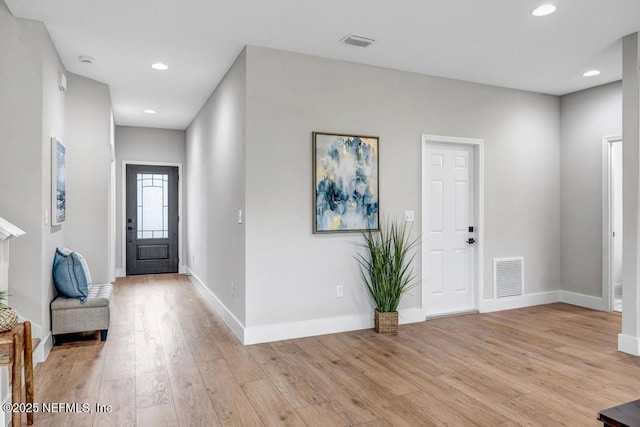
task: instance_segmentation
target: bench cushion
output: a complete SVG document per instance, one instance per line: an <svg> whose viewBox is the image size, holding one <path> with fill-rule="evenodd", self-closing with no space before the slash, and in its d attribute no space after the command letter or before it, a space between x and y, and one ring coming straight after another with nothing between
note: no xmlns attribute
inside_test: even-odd
<svg viewBox="0 0 640 427"><path fill-rule="evenodd" d="M83 304L78 298L70 298L59 296L51 303L51 310L62 310L82 308L99 307L108 306L112 300L113 288L113 284L92 284L88 286L88 295L86 300Z"/></svg>

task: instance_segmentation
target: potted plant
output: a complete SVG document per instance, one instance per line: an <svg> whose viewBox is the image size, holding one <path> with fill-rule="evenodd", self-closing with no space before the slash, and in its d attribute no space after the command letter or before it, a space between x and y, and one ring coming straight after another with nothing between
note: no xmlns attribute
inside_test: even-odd
<svg viewBox="0 0 640 427"><path fill-rule="evenodd" d="M415 255L414 249L419 242L419 238L411 239L410 230L405 222L386 220L380 223L379 231L370 229L365 230L362 234L364 239L364 243L358 243L364 250L355 256L359 264L361 276L367 290L375 304L375 330L380 333L398 333L398 317L397 308L403 295L418 284L410 267Z"/></svg>
<svg viewBox="0 0 640 427"><path fill-rule="evenodd" d="M0 333L8 331L12 329L17 322L18 318L16 311L5 304L8 296L8 292L4 290L0 292Z"/></svg>

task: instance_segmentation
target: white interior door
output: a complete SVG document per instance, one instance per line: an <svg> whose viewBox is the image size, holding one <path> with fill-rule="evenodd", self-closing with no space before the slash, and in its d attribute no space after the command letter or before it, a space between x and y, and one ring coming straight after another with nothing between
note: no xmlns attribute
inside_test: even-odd
<svg viewBox="0 0 640 427"><path fill-rule="evenodd" d="M423 223L424 240L423 247L423 302L426 316L468 311L474 309L474 254L476 230L473 223L474 213L474 175L473 171L474 159L473 147L467 145L427 143L425 149L424 164L423 197L424 202Z"/></svg>

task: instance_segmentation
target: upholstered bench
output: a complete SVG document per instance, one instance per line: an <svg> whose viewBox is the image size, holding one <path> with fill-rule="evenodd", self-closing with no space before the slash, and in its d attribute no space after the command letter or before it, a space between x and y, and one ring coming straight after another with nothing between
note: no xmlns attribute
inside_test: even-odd
<svg viewBox="0 0 640 427"><path fill-rule="evenodd" d="M51 318L52 332L55 346L55 336L61 334L75 333L100 330L101 336L101 340L106 341L110 322L113 294L113 284L90 284L88 287L88 295L86 300L83 304L79 298L69 298L59 295L51 303Z"/></svg>

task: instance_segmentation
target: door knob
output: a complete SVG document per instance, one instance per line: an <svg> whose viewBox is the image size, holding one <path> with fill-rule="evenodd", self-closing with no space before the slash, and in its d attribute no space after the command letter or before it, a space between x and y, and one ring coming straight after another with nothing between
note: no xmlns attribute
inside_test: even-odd
<svg viewBox="0 0 640 427"><path fill-rule="evenodd" d="M472 244L476 243L476 240L474 238L470 238L465 242L471 245Z"/></svg>

